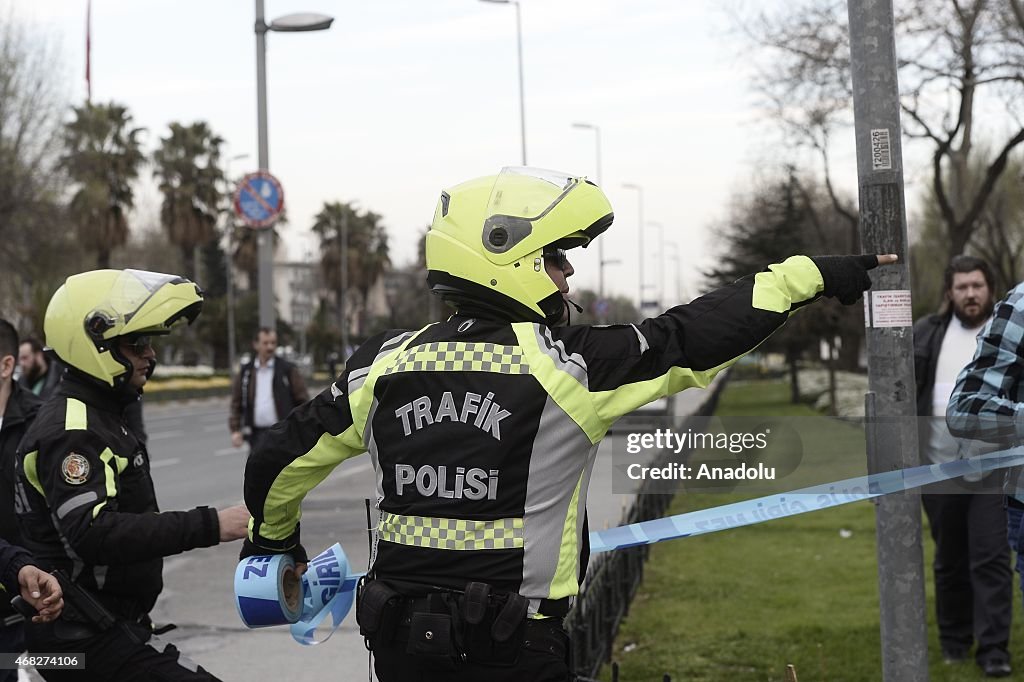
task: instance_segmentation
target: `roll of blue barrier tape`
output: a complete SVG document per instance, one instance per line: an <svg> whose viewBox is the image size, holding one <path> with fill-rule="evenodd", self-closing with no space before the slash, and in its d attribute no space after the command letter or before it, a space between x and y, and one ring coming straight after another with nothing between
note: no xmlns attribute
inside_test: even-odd
<svg viewBox="0 0 1024 682"><path fill-rule="evenodd" d="M347 557L340 543L336 543L309 561L306 571L301 578L301 599L298 593L291 604L283 597L285 571L295 566L290 555L255 556L242 560L236 568L234 586L238 613L244 624L251 628L290 624L292 637L302 645L315 645L327 640L341 624L354 603L356 586L362 573L350 573Z"/></svg>
<svg viewBox="0 0 1024 682"><path fill-rule="evenodd" d="M240 618L247 627L254 628L295 623L299 621L302 615L303 603L298 593L290 604L284 597L283 583L285 572L294 568L294 561L290 555L250 556L240 562L236 568L234 582L236 605Z"/></svg>
<svg viewBox="0 0 1024 682"><path fill-rule="evenodd" d="M310 560L303 578L303 606L301 618L290 626L291 634L298 643L309 646L325 642L340 625L353 605L355 597L355 590L360 574L350 574L347 557L340 543L336 543ZM317 634L327 633L319 640Z"/></svg>

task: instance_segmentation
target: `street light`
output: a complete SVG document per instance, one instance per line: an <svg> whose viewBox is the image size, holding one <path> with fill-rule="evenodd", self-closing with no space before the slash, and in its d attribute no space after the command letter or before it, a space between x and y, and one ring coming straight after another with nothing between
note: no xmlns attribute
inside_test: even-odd
<svg viewBox="0 0 1024 682"><path fill-rule="evenodd" d="M333 18L325 15L310 13L293 13L275 19L268 25L264 19L264 0L255 0L256 17L255 22L257 73L258 155L259 169L266 172L269 168L268 153L266 74L266 35L267 31L288 32L304 32L325 30L331 26ZM259 320L260 326L272 329L276 328L273 291L273 248L272 227L259 232L258 271Z"/></svg>
<svg viewBox="0 0 1024 682"><path fill-rule="evenodd" d="M599 126L593 124L582 122L572 123L572 128L581 129L593 130L595 134L596 174L596 182L599 187L602 184L601 177L601 143L600 130ZM599 275L599 288L598 295L600 300L604 301L604 269L606 262L604 258L604 240L599 238L598 243Z"/></svg>
<svg viewBox="0 0 1024 682"><path fill-rule="evenodd" d="M623 183L623 188L635 190L638 195L638 230L639 252L639 262L638 302L640 315L643 316L644 300L644 241L643 234L644 230L643 207L643 188L637 184L631 183Z"/></svg>
<svg viewBox="0 0 1024 682"><path fill-rule="evenodd" d="M236 370L236 343L234 275L232 261L234 221L231 217L231 213L229 210L227 229L227 249L225 255L225 263L227 279L226 285L227 291L227 322L228 344L228 358L230 374L233 378ZM248 158L249 154L245 153L228 157L225 161L225 179L230 189L232 183L230 171L231 162ZM233 194L233 189L229 194Z"/></svg>
<svg viewBox="0 0 1024 682"><path fill-rule="evenodd" d="M683 303L683 298L680 283L681 264L680 259L680 249L678 243L670 241L665 243L666 246L672 247L674 252L672 257L675 263L675 305Z"/></svg>
<svg viewBox="0 0 1024 682"><path fill-rule="evenodd" d="M525 121L524 86L523 70L522 47L522 37L520 7L518 0L480 0L486 2L497 4L510 4L515 6L516 12L517 42L520 106L521 131L522 163L523 167L527 165Z"/></svg>
<svg viewBox="0 0 1024 682"><path fill-rule="evenodd" d="M663 308L664 298L664 251L665 247L664 234L664 227L660 222L648 221L647 226L652 227L657 229L659 233L659 261L657 288L658 296L658 307L660 311Z"/></svg>

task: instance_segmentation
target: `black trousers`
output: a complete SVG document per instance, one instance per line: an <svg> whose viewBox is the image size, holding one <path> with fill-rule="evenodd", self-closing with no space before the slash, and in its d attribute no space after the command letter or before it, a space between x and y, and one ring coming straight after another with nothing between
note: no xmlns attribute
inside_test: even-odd
<svg viewBox="0 0 1024 682"><path fill-rule="evenodd" d="M49 682L82 682L86 681L123 682L219 682L219 680L181 654L174 645L153 636L149 629L138 624L121 621L105 632L72 639L66 632L66 628L55 623L43 624L31 624L26 628L29 653L84 653L85 670L43 670L37 671Z"/></svg>
<svg viewBox="0 0 1024 682"><path fill-rule="evenodd" d="M376 645L373 650L374 668L379 682L568 682L574 679L568 665L569 637L557 619L527 620L523 645L515 665L499 666L483 662L465 661L455 665L453 669L432 668L421 659L407 652L409 628L399 628L394 638L389 642Z"/></svg>
<svg viewBox="0 0 1024 682"><path fill-rule="evenodd" d="M936 544L934 568L937 620L941 648L946 655L966 656L973 644L977 641L976 660L981 663L993 658L1009 660L1007 648L1012 615L1012 576L1009 547L1006 540L1006 518L1003 495L990 493L965 493L961 494L922 494L922 501L930 523L932 536Z"/></svg>
<svg viewBox="0 0 1024 682"><path fill-rule="evenodd" d="M24 627L21 622L7 626L0 625L0 652L7 653L20 653L25 650L24 631ZM6 670L0 669L0 682L17 682L18 676L17 670L12 669Z"/></svg>
<svg viewBox="0 0 1024 682"><path fill-rule="evenodd" d="M251 432L247 438L250 446L250 454L251 454L260 448L269 431L269 427L263 428L252 427Z"/></svg>

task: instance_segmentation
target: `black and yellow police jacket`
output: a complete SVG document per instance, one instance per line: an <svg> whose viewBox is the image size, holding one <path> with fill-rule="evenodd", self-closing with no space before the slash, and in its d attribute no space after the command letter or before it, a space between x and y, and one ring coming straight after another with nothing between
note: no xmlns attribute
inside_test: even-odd
<svg viewBox="0 0 1024 682"><path fill-rule="evenodd" d="M715 374L758 346L787 320L788 315L823 292L822 276L809 258L798 256L636 325L550 327L540 324L497 321L460 314L417 331L387 331L358 348L338 382L271 429L266 443L246 464L244 492L254 522L243 555L298 550L300 507L303 497L343 460L367 451L375 468L379 516L371 572L378 578L458 589L475 580L528 597L535 612L542 599L554 600L576 595L588 485L598 445L614 421L650 401L693 387L707 387Z"/></svg>
<svg viewBox="0 0 1024 682"><path fill-rule="evenodd" d="M190 549L214 545L219 542L219 524L215 508L199 508L188 511L159 513L147 452L125 421L124 410L137 397L105 389L69 374L42 408L20 444L16 458L15 507L23 543L43 570L62 569L83 587L90 590L115 615L133 619L151 610L162 588L162 558Z"/></svg>

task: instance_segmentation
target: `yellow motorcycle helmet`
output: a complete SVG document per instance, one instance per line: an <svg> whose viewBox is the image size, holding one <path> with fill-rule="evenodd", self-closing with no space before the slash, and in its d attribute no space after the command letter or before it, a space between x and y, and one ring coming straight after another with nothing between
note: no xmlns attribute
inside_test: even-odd
<svg viewBox="0 0 1024 682"><path fill-rule="evenodd" d="M430 289L456 308L469 304L496 309L515 320L555 324L562 316L565 304L560 293L543 266L546 248L569 249L587 245L611 225L614 216L610 203L602 191L586 178L541 169L506 167L497 175L470 180L442 192L426 241L426 262Z"/></svg>
<svg viewBox="0 0 1024 682"><path fill-rule="evenodd" d="M190 325L202 310L203 296L199 286L180 276L131 269L121 270L107 269L86 272L69 277L51 298L44 319L45 341L62 362L81 373L113 388L120 388L132 373L132 363L120 353L117 342L118 337L168 334L175 323L185 319Z"/></svg>

